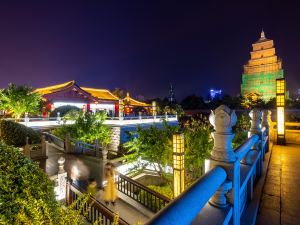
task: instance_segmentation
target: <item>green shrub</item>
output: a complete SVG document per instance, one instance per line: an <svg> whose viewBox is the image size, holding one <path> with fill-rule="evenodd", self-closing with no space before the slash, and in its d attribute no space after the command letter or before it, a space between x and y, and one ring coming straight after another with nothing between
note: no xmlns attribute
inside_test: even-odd
<svg viewBox="0 0 300 225"><path fill-rule="evenodd" d="M170 199L173 199L173 192L172 188L168 185L163 186L149 185L150 186L146 186L149 188L158 193L159 193L164 196Z"/></svg>
<svg viewBox="0 0 300 225"><path fill-rule="evenodd" d="M25 145L26 143L26 137L30 138L29 139L29 143L35 144L40 143L40 136L38 132L21 124L11 121L4 120L0 120L0 138L4 143L8 145L12 145L16 147L21 147Z"/></svg>
<svg viewBox="0 0 300 225"><path fill-rule="evenodd" d="M50 113L50 117L57 117L57 113L60 112L60 116L63 117L69 112L72 111L80 111L80 108L76 107L77 106L66 105L64 106L63 106L56 108Z"/></svg>
<svg viewBox="0 0 300 225"><path fill-rule="evenodd" d="M203 175L203 170L202 170L205 158L208 158L213 147L213 140L211 136L213 129L208 120L206 116L200 115L197 119L193 119L189 120L184 124L185 146L185 183L186 187L190 186L194 182Z"/></svg>
<svg viewBox="0 0 300 225"><path fill-rule="evenodd" d="M103 124L105 120L107 115L103 112L98 112L94 113L88 112L76 112L72 110L64 116L64 121L67 117L68 121L70 119L75 120L75 123L71 125L64 124L63 126L59 127L52 131L53 134L63 139L64 139L67 133L69 133L73 139L79 140L92 145L97 138L102 146L110 143L110 130L107 126Z"/></svg>
<svg viewBox="0 0 300 225"><path fill-rule="evenodd" d="M23 203L30 199L34 199L45 203L51 211L49 213L54 215L56 212L57 203L55 199L54 188L52 183L44 172L34 163L20 152L19 149L0 143L0 213L10 225L16 220L17 213L20 213Z"/></svg>
<svg viewBox="0 0 300 225"><path fill-rule="evenodd" d="M148 194L144 190L140 190L138 194L142 204L148 205L150 207L155 208L159 210L163 208L165 206L162 204L160 204L161 202L157 200L155 196ZM147 187L156 192L170 199L173 199L173 191L170 185L160 186L152 185L147 186Z"/></svg>
<svg viewBox="0 0 300 225"><path fill-rule="evenodd" d="M235 136L233 140L233 148L237 148L239 146L245 141L247 140L248 136L248 132L250 128L251 124L249 115L245 113L238 115L237 122L233 129L233 131L235 134Z"/></svg>

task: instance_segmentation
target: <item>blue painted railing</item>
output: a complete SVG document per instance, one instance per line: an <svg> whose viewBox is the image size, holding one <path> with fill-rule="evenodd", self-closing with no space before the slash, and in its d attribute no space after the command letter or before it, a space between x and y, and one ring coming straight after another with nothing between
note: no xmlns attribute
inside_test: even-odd
<svg viewBox="0 0 300 225"><path fill-rule="evenodd" d="M257 128L257 126L253 126L251 136L240 146L233 152L228 161L224 160L218 160L210 158L206 160L207 167L212 169L203 176L192 186L171 202L146 224L162 225L166 224L170 225L209 224L227 224L240 225L242 216L247 215L248 205L252 202L254 193L255 186L262 173L262 167L265 154L269 147L269 132L267 128ZM226 142L218 142L217 148L226 150L231 144L229 137ZM257 211L253 210L251 220L246 224L254 224ZM232 133L219 133L219 135L227 135L232 138ZM223 119L222 114L218 112L218 117ZM255 118L258 124L259 119ZM230 117L234 120L234 116Z"/></svg>

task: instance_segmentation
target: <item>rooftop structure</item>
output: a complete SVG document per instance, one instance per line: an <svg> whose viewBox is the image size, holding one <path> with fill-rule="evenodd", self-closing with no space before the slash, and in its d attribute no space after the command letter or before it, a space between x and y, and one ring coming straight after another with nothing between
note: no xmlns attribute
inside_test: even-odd
<svg viewBox="0 0 300 225"><path fill-rule="evenodd" d="M265 35L264 31L262 31L259 40L252 44L253 49L250 53L251 57L247 64L244 67L244 72L242 76L241 93L244 96L251 93L259 93L265 101L276 96L276 79L284 77L284 73L282 67L282 61L276 55L274 44L273 40L267 39Z"/></svg>
<svg viewBox="0 0 300 225"><path fill-rule="evenodd" d="M36 89L35 92L40 93L46 103L46 107L44 108L44 112L48 112L58 107L66 105L70 105L75 106L79 108L86 108L86 110L90 110L94 111L99 110L106 110L110 116L117 116L119 109L119 101L123 100L125 104L125 111L130 112L127 108L140 107L148 107L149 105L145 103L136 100L130 97L129 92L124 99L120 99L116 96L106 89L101 89L85 87L80 87L74 80L60 84Z"/></svg>

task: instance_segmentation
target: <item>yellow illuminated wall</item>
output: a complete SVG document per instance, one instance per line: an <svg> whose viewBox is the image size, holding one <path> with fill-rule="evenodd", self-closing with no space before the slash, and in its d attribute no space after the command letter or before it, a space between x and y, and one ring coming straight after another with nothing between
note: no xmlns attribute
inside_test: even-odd
<svg viewBox="0 0 300 225"><path fill-rule="evenodd" d="M174 185L174 197L176 197L181 194L184 190L184 135L182 134L174 134L173 137L173 165Z"/></svg>

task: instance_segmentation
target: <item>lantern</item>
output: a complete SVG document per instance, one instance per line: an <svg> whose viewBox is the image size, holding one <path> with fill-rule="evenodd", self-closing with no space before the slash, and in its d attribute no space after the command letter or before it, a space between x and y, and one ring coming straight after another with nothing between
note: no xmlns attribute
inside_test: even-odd
<svg viewBox="0 0 300 225"><path fill-rule="evenodd" d="M173 135L173 166L174 186L174 197L176 197L181 194L184 190L184 134L182 133L178 133Z"/></svg>
<svg viewBox="0 0 300 225"><path fill-rule="evenodd" d="M282 79L276 79L276 98L277 116L277 144L284 144L286 143L285 138L285 114L284 110L285 104L285 78L280 78Z"/></svg>

